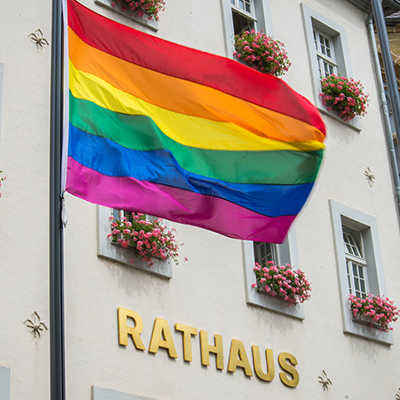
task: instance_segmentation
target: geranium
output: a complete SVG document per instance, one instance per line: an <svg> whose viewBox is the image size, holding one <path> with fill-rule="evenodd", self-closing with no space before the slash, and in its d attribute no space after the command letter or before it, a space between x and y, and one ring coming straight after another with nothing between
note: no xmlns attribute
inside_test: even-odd
<svg viewBox="0 0 400 400"><path fill-rule="evenodd" d="M121 8L122 10L126 10L131 12L135 15L139 17L146 15L149 20L153 18L158 21L159 17L159 12L165 9L165 0L113 0L112 5L113 7L117 6Z"/></svg>
<svg viewBox="0 0 400 400"><path fill-rule="evenodd" d="M340 118L347 121L353 119L356 115L363 116L366 114L366 108L368 101L368 95L364 93L364 88L360 81L357 81L343 77L339 77L333 74L321 80L322 93L320 93L323 103L327 108L328 110L332 110L336 112Z"/></svg>
<svg viewBox="0 0 400 400"><path fill-rule="evenodd" d="M172 258L177 265L178 263L178 245L172 230L168 230L166 226L162 224L161 220L157 218L149 222L144 214L135 212L129 213L125 212L127 216L116 219L110 216L111 226L111 232L108 236L114 244L118 244L122 247L127 248L131 248L135 251L137 255L141 257L150 264L152 264L151 258L157 258L162 260L166 260Z"/></svg>
<svg viewBox="0 0 400 400"><path fill-rule="evenodd" d="M384 331L388 331L394 329L389 325L400 317L400 311L389 298L385 297L376 296L370 293L367 298L362 298L352 295L349 296L350 307L354 318L369 321L371 326Z"/></svg>
<svg viewBox="0 0 400 400"><path fill-rule="evenodd" d="M254 29L235 36L235 49L234 56L249 66L258 70L261 72L272 74L276 76L284 75L288 70L291 64L288 58L286 50L283 43L278 40L275 40L265 34L260 32L256 33Z"/></svg>
<svg viewBox="0 0 400 400"><path fill-rule="evenodd" d="M311 286L309 281L305 277L304 272L300 269L295 270L288 264L280 266L275 264L273 261L268 261L266 265L263 267L258 263L255 264L254 270L256 277L256 283L252 285L252 287L273 297L277 296L292 304L301 303L310 298L311 294Z"/></svg>

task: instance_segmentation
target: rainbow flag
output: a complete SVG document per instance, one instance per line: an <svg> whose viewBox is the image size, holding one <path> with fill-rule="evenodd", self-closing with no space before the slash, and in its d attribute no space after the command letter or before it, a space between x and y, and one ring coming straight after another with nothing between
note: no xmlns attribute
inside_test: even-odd
<svg viewBox="0 0 400 400"><path fill-rule="evenodd" d="M323 156L325 127L317 109L280 79L256 71L235 61L172 43L119 24L88 9L74 0L68 0L69 94L68 160L66 189L69 193L91 202L118 209L133 210L208 229L234 238L279 243L283 241L290 226L304 204L312 188Z"/></svg>

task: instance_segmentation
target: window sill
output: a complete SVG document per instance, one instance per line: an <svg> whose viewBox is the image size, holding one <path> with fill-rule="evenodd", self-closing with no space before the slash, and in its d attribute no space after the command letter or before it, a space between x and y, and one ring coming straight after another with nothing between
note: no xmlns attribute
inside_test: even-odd
<svg viewBox="0 0 400 400"><path fill-rule="evenodd" d="M304 314L302 305L298 304L295 305L287 303L287 302L281 299L269 296L269 295L257 292L257 290L251 287L251 283L247 288L247 303L251 305L257 306L280 314L295 318L300 320L304 320Z"/></svg>
<svg viewBox="0 0 400 400"><path fill-rule="evenodd" d="M344 333L353 335L382 344L389 345L393 345L393 336L391 332L387 332L381 331L373 327L368 326L362 321L355 320L349 315L345 316Z"/></svg>
<svg viewBox="0 0 400 400"><path fill-rule="evenodd" d="M149 266L147 262L140 257L137 256L133 250L124 248L113 243L107 236L110 232L110 223L109 218L112 214L113 210L99 205L97 208L98 232L98 256L142 271L148 273L167 279L172 279L172 260L166 260L152 259L153 265Z"/></svg>
<svg viewBox="0 0 400 400"><path fill-rule="evenodd" d="M158 22L153 19L149 20L148 18L135 16L131 14L128 12L122 10L117 7L113 7L112 4L112 0L95 0L96 4L105 8L113 11L119 14L124 16L129 19L139 24L156 32L158 31Z"/></svg>
<svg viewBox="0 0 400 400"><path fill-rule="evenodd" d="M322 106L317 105L317 107L320 112L330 117L348 127L354 130L359 133L360 132L361 132L360 124L358 120L346 121L342 120L342 119L332 112L328 111L327 109Z"/></svg>

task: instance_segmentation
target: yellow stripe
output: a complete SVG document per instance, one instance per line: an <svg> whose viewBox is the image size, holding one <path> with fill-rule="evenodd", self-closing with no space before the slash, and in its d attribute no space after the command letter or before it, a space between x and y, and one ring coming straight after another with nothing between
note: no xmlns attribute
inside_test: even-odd
<svg viewBox="0 0 400 400"><path fill-rule="evenodd" d="M177 142L187 146L213 150L276 150L312 151L324 148L324 144L318 141L308 141L288 143L262 137L252 133L232 123L215 121L170 111L154 105L116 88L94 75L80 71L70 62L70 89L74 97L87 100L115 112L134 115L145 115L150 117L162 131L166 135Z"/></svg>

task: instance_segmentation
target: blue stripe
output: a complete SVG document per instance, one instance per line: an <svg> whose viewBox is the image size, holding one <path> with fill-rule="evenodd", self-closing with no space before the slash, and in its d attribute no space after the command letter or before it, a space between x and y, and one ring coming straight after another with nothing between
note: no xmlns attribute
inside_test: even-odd
<svg viewBox="0 0 400 400"><path fill-rule="evenodd" d="M69 139L69 155L78 162L105 175L117 177L132 177L139 180L144 180L179 188L197 193L221 198L261 214L272 217L284 215L295 215L300 211L312 188L313 184L288 185L275 185L230 183L192 173L181 168L170 153L164 150L140 151L128 149L108 139L86 133L70 124Z"/></svg>

